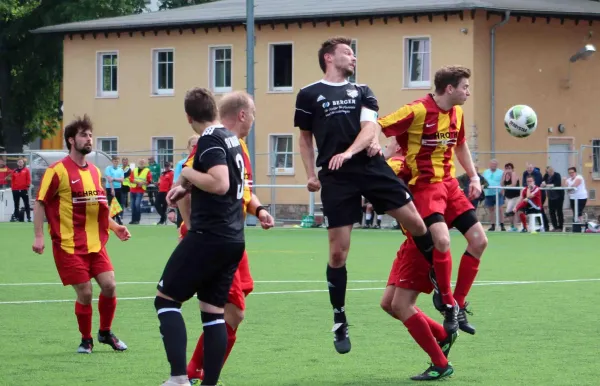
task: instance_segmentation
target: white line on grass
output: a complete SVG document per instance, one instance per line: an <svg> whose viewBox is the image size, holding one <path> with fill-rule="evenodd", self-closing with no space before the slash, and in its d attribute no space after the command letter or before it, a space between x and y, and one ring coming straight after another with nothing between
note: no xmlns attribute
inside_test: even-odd
<svg viewBox="0 0 600 386"><path fill-rule="evenodd" d="M600 281L600 278L595 278L591 279L571 279L559 280L537 281L516 281L494 282L477 282L472 285L476 286L510 285L537 284L570 283L587 282L596 282ZM73 302L75 299L59 299L57 300L34 300L12 301L0 301L0 305L18 305L22 304L49 303L54 303ZM253 292L252 295L292 294L305 293L313 293L328 292L328 289L318 289L314 290L301 290L279 291ZM154 299L154 296L147 296L143 297L119 297L119 300L139 300ZM361 291L382 290L385 288L379 287L375 287L373 288L350 288L346 291ZM92 300L97 302L97 299Z"/></svg>

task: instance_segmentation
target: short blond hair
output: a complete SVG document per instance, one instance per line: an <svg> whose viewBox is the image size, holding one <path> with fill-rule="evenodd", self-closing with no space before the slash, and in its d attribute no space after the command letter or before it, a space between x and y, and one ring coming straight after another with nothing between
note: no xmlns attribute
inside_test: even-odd
<svg viewBox="0 0 600 386"><path fill-rule="evenodd" d="M249 108L252 97L247 93L243 91L235 91L225 95L218 103L218 108L219 114L221 118L228 117L232 117L236 115L243 109Z"/></svg>
<svg viewBox="0 0 600 386"><path fill-rule="evenodd" d="M187 142L188 148L194 140L198 140L200 136L196 134L191 136L190 136Z"/></svg>

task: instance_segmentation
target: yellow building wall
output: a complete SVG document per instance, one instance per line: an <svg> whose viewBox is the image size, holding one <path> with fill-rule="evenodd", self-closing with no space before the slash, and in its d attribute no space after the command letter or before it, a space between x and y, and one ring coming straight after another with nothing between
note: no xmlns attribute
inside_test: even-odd
<svg viewBox="0 0 600 386"><path fill-rule="evenodd" d="M137 32L131 37L126 33L108 35L98 34L94 40L90 33L82 40L78 34L64 40L64 118L67 123L73 116L88 113L95 123L95 137L118 137L119 152L124 153L151 149L152 136L173 136L175 149L183 149L191 132L183 110L183 100L186 90L194 86L209 87L209 45L233 45L233 89L245 89L245 31L238 27L233 32L229 29L211 29L207 35L203 29L185 30L181 36L177 31L144 34ZM273 180L268 174L269 133L292 133L294 140L294 151L298 154L298 130L292 126L296 94L300 88L321 78L322 73L318 65L317 52L321 42L332 36L343 35L357 40L358 61L357 82L369 84L380 100L380 114L386 114L428 93L431 89L404 89L404 38L428 36L431 40L431 82L435 70L445 64L459 64L473 68L473 21L466 16L463 21L453 15L446 21L440 16L430 21L424 16L416 22L411 18L389 19L387 25L381 19L373 22L361 21L357 27L354 22L334 23L328 28L323 22L314 27L309 22L300 29L297 25L266 27L256 30L255 73L257 115L256 120L256 159L255 184L268 184ZM269 43L293 42L293 93L268 92L269 74ZM174 96L151 96L152 64L151 50L159 48L174 48ZM118 99L96 98L96 52L114 50L119 52L118 85L119 95ZM280 189L276 191L276 203L281 204L308 204L309 193L304 189ZM276 184L306 184L306 178L300 156L296 155L294 161L295 174L291 176L275 176ZM473 99L465 105L465 115L468 128L475 122ZM270 203L271 193L268 189L258 189L260 198L266 203ZM476 87L478 81L475 73L472 82Z"/></svg>

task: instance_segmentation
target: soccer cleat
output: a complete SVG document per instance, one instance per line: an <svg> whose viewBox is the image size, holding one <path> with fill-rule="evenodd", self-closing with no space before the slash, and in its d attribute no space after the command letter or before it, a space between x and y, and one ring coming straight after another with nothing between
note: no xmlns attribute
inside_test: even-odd
<svg viewBox="0 0 600 386"><path fill-rule="evenodd" d="M444 317L443 326L448 334L452 334L458 331L459 329L458 317L459 309L458 304L455 302L454 306L448 305L444 305L444 309L441 312Z"/></svg>
<svg viewBox="0 0 600 386"><path fill-rule="evenodd" d="M86 354L91 354L93 349L93 339L82 339L81 343L78 348L77 353Z"/></svg>
<svg viewBox="0 0 600 386"><path fill-rule="evenodd" d="M333 327L332 332L334 332L334 344L336 351L340 354L345 354L351 351L351 344L349 336L348 327L348 323L335 323Z"/></svg>
<svg viewBox="0 0 600 386"><path fill-rule="evenodd" d="M411 377L411 380L420 381L432 381L442 379L451 376L454 372L452 365L449 363L445 368L434 366L436 365L431 364L430 367L421 374Z"/></svg>
<svg viewBox="0 0 600 386"><path fill-rule="evenodd" d="M475 333L475 327L471 325L470 324L467 319L467 314L472 315L471 311L467 309L468 302L466 302L464 308L460 308L458 314L458 319L459 329L469 334L474 335Z"/></svg>
<svg viewBox="0 0 600 386"><path fill-rule="evenodd" d="M444 340L438 343L442 351L446 358L448 357L451 348L459 336L459 332L457 332L453 334L448 334L447 338Z"/></svg>
<svg viewBox="0 0 600 386"><path fill-rule="evenodd" d="M99 331L98 336L98 341L101 343L106 344L112 347L116 351L124 351L128 348L126 344L115 336L111 331Z"/></svg>
<svg viewBox="0 0 600 386"><path fill-rule="evenodd" d="M193 386L200 386L202 381L202 380L198 378L193 378L195 379L190 379L190 385Z"/></svg>

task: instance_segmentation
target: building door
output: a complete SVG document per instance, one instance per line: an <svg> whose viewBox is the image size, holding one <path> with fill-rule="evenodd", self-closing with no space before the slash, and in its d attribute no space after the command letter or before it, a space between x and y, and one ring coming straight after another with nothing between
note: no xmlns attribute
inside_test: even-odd
<svg viewBox="0 0 600 386"><path fill-rule="evenodd" d="M562 178L568 177L568 172L570 156L570 144L549 144L549 165L547 166L552 166L556 172L560 174ZM565 200L563 204L563 208L570 208L568 197L568 193L565 193Z"/></svg>

